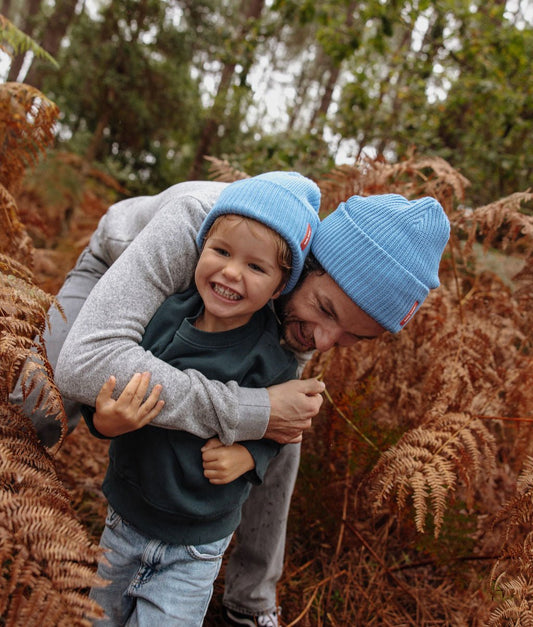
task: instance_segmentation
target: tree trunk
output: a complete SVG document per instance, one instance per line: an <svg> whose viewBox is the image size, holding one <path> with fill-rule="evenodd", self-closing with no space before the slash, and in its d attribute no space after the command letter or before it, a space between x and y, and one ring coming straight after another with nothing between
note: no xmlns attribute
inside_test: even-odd
<svg viewBox="0 0 533 627"><path fill-rule="evenodd" d="M340 72L340 66L331 64L328 73L327 72L328 77L319 106L314 111L310 121L308 130L311 131L317 126L322 130L327 112L331 103L333 91L338 79Z"/></svg>
<svg viewBox="0 0 533 627"><path fill-rule="evenodd" d="M34 38L36 23L36 17L39 12L41 5L41 0L28 0L26 4L26 12L20 24L16 24L20 30L30 37ZM14 55L7 77L7 81L16 81L23 64L26 52ZM8 6L2 11L6 10L7 11L2 13L7 16L10 9L11 0L4 0L3 7Z"/></svg>
<svg viewBox="0 0 533 627"><path fill-rule="evenodd" d="M200 179L203 169L205 156L209 154L218 130L225 117L225 110L228 99L228 95L235 70L236 62L224 64L220 81L212 108L203 128L193 163L189 172L189 180ZM250 23L260 17L266 0L250 0L247 4L242 25L235 40L237 44L244 40L250 29ZM250 58L251 52L248 52L248 62L243 65L249 68L251 64Z"/></svg>
<svg viewBox="0 0 533 627"><path fill-rule="evenodd" d="M315 110L311 118L308 129L310 132L317 126L320 133L322 133L327 112L330 106L334 89L340 74L340 69L341 61L327 58L326 68L328 76L319 106ZM346 9L346 26L348 32L354 24L354 15L357 4L357 0L352 0Z"/></svg>
<svg viewBox="0 0 533 627"><path fill-rule="evenodd" d="M75 11L78 0L56 0L55 8L53 13L49 20L40 45L52 56L55 58L59 51L61 42L72 22L75 16ZM39 60L34 60L27 75L25 82L41 89L45 77L51 66L48 62Z"/></svg>
<svg viewBox="0 0 533 627"><path fill-rule="evenodd" d="M2 1L0 5L0 14L1 14L5 17L11 20L11 14L10 16L11 8L11 0L2 0Z"/></svg>
<svg viewBox="0 0 533 627"><path fill-rule="evenodd" d="M86 160L89 164L95 162L100 153L102 146L102 139L104 135L104 132L109 122L109 114L105 112L98 122L97 127L91 139L91 141L86 153Z"/></svg>

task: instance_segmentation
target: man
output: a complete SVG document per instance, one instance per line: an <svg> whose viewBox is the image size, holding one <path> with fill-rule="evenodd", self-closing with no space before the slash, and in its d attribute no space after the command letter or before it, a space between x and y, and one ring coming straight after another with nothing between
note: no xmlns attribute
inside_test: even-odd
<svg viewBox="0 0 533 627"><path fill-rule="evenodd" d="M209 381L193 371L177 372L139 347L144 327L165 297L189 286L198 253L194 242L197 230L225 184L206 182L179 184L154 197L128 199L111 207L58 297L63 304L69 295L81 300L103 274L74 325L58 364L57 379L63 394L93 405L102 383L115 374L120 391L135 372L152 372L152 382L163 385L165 405L153 424L186 430L202 437L219 436L224 443L267 437L283 443L298 441L320 408L322 384L314 380L290 382L264 390L251 390ZM398 332L419 308L431 288L438 287L438 264L449 235L449 222L437 201L428 198L410 202L397 194L366 198L351 197L321 223L311 248L318 264L302 277L299 286L279 305L286 344L298 351L326 350L335 345L347 346L387 331ZM299 445L290 445L270 466L265 483L254 490L244 508L237 546L228 563L224 601L229 624L277 626L275 588L283 563L286 521L299 460ZM173 424L173 412L204 405L206 413L193 415L187 424ZM70 315L75 317L79 302Z"/></svg>

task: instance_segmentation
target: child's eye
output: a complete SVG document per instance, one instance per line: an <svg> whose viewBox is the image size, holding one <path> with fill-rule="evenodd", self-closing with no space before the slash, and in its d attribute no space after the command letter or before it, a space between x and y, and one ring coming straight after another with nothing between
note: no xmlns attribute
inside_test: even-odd
<svg viewBox="0 0 533 627"><path fill-rule="evenodd" d="M222 256L229 256L229 252L225 249L219 247L215 247L214 250L216 253Z"/></svg>
<svg viewBox="0 0 533 627"><path fill-rule="evenodd" d="M252 270L264 273L264 269L260 266L256 264L252 263L248 265Z"/></svg>

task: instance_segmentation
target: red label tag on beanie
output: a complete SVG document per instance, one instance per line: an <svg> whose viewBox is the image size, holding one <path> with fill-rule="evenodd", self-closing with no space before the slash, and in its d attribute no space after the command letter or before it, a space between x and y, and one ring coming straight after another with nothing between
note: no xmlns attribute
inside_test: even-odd
<svg viewBox="0 0 533 627"><path fill-rule="evenodd" d="M310 241L312 233L312 229L310 225L308 223L306 232L302 241L301 242L300 247L302 251L307 247Z"/></svg>
<svg viewBox="0 0 533 627"><path fill-rule="evenodd" d="M418 306L418 301L416 301L411 308L404 318L400 321L400 326L404 326L411 318L414 314Z"/></svg>

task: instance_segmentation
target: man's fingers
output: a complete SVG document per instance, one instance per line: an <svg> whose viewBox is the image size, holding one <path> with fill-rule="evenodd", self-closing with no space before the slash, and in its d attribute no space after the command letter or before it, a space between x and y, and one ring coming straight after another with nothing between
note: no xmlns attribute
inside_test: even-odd
<svg viewBox="0 0 533 627"><path fill-rule="evenodd" d="M325 386L324 382L319 380L315 378L307 379L302 380L302 384L305 386L304 393L308 395L314 395L321 394L325 390Z"/></svg>
<svg viewBox="0 0 533 627"><path fill-rule="evenodd" d="M285 444L289 444L302 442L303 438L303 435L300 433L299 435L291 439L286 440L288 441L282 442Z"/></svg>
<svg viewBox="0 0 533 627"><path fill-rule="evenodd" d="M122 400L129 403L136 393L138 389L141 379L141 373L135 373L128 382L124 389L120 395L118 400Z"/></svg>

